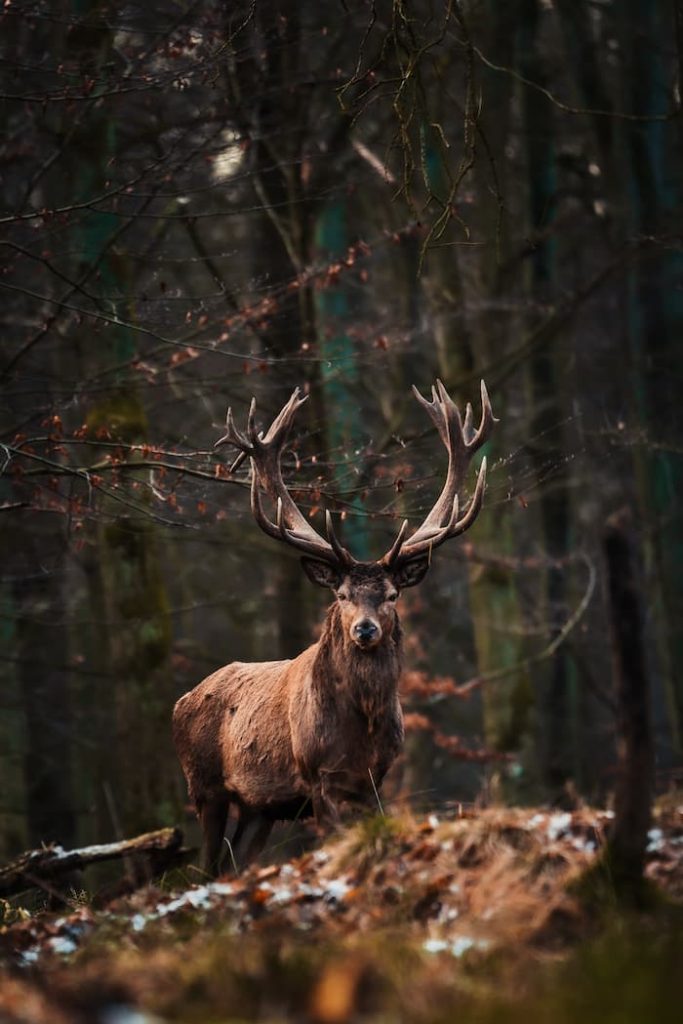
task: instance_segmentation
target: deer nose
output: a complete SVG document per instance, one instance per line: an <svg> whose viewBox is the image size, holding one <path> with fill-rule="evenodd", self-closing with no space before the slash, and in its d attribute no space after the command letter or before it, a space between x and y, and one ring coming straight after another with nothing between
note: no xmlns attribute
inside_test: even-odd
<svg viewBox="0 0 683 1024"><path fill-rule="evenodd" d="M369 619L364 619L353 624L352 631L354 638L364 643L372 641L376 639L379 633L379 628L376 623Z"/></svg>

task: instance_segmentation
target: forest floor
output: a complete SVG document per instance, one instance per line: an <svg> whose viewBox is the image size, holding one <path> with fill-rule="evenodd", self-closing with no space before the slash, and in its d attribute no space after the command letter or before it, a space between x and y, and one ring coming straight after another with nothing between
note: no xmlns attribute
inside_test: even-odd
<svg viewBox="0 0 683 1024"><path fill-rule="evenodd" d="M420 1024L546 1022L556 1024L663 1024L680 1020L680 969L683 964L683 808L673 801L657 812L649 837L647 864L650 897L646 906L626 912L616 907L607 887L592 893L584 880L604 843L610 812L582 809L571 812L493 808L450 818L368 818L339 833L317 849L284 864L252 868L239 876L191 886L180 874L96 909L84 897L67 912L27 914L6 905L6 923L0 930L0 1024L156 1024L161 1021L205 1024L252 1021L322 1024L412 1022Z"/></svg>

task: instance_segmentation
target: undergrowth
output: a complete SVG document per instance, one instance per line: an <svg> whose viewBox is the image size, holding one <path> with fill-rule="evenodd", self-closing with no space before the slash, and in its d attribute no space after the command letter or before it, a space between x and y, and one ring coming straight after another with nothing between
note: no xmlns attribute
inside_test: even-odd
<svg viewBox="0 0 683 1024"><path fill-rule="evenodd" d="M447 821L369 815L330 839L324 847L285 864L254 867L239 877L187 887L187 875L168 875L162 883L100 908L83 899L72 915L45 915L6 922L3 939L19 968L0 976L0 1020L18 1024L98 1024L117 1006L153 1015L152 1020L180 1024L437 1024L643 1024L672 1024L679 1016L679 966L683 961L683 908L680 902L681 829L677 819L661 821L646 888L657 897L625 909L619 905L601 857L607 813L582 809L571 814L494 808ZM72 935L78 947L66 957L59 950ZM31 1016L22 1015L20 1006L31 1006Z"/></svg>

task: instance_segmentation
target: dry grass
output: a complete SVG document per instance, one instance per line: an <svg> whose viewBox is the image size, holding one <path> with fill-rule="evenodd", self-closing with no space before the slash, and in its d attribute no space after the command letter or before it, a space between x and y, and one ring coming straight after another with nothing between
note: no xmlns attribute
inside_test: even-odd
<svg viewBox="0 0 683 1024"><path fill-rule="evenodd" d="M457 1017L463 1021L515 1021L522 1010L533 1019L567 1021L576 983L558 982L557 971L571 972L583 947L599 949L606 933L616 937L607 957L599 951L582 971L594 976L590 1006L602 1006L605 1020L615 988L610 972L615 956L640 986L632 998L639 1006L667 987L669 960L681 949L675 932L682 918L673 903L636 919L593 913L572 884L592 865L605 837L608 814L586 809L567 814L500 808L449 820L370 817L334 837L322 848L284 865L257 868L213 886L196 886L178 894L150 888L97 912L85 906L69 917L41 916L8 927L2 937L8 963L25 965L0 981L0 1020L28 1024L98 1021L106 1008L118 1004L141 1008L171 1022L305 1021L335 1024L357 1020L437 1023ZM679 807L664 812L653 835L648 872L675 901L683 886L683 824ZM637 944L650 933L663 945L652 964ZM27 993L25 1013L18 1008L20 991ZM657 1021L666 1021L666 1006L659 1006ZM659 947L648 939L647 955ZM622 1019L639 1024L639 1016Z"/></svg>

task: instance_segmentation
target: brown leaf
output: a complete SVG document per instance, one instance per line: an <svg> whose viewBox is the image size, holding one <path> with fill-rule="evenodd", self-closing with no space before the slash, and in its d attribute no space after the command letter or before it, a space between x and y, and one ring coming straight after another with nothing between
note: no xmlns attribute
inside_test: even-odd
<svg viewBox="0 0 683 1024"><path fill-rule="evenodd" d="M361 967L355 960L339 963L331 963L325 968L312 996L310 1009L312 1018L321 1024L341 1024L348 1021L355 1007L358 985L361 974Z"/></svg>

